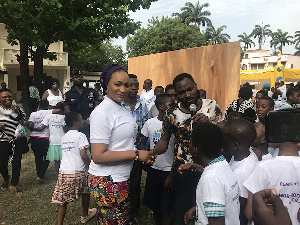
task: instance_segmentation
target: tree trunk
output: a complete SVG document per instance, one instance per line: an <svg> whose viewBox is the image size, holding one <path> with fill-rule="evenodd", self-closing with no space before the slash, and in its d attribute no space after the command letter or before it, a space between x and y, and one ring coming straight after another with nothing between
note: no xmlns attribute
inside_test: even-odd
<svg viewBox="0 0 300 225"><path fill-rule="evenodd" d="M29 116L32 111L32 105L30 104L29 85L29 69L28 50L28 45L27 43L22 41L23 40L19 40L20 46L20 55L19 59L20 69L20 82L22 86L22 101L23 107L25 111L27 116Z"/></svg>
<svg viewBox="0 0 300 225"><path fill-rule="evenodd" d="M44 90L43 91L42 84L43 66L43 58L44 50L44 46L38 46L34 54L34 59L33 57L34 63L34 86L38 88L40 95L42 95Z"/></svg>

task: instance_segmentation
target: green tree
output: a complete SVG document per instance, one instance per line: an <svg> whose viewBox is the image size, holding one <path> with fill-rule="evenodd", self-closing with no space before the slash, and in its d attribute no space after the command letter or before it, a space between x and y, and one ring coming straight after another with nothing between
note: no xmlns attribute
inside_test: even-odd
<svg viewBox="0 0 300 225"><path fill-rule="evenodd" d="M128 37L127 44L127 50L130 57L134 57L144 55L151 54L176 50L187 48L197 47L205 45L205 36L201 33L196 25L187 25L181 22L180 18L174 18L164 17L160 20L157 18L153 18L150 20L147 28L143 28L137 31L132 37Z"/></svg>
<svg viewBox="0 0 300 225"><path fill-rule="evenodd" d="M211 24L211 20L207 17L211 15L211 13L207 10L203 11L203 9L209 7L209 3L200 4L199 1L194 5L194 4L190 2L186 2L184 7L181 8L181 13L173 13L172 15L181 19L184 23L189 24L194 23L192 24L198 25L199 29L201 25L204 26L210 25Z"/></svg>
<svg viewBox="0 0 300 225"><path fill-rule="evenodd" d="M295 55L299 55L300 57L300 46L296 46L295 48L297 51L293 54Z"/></svg>
<svg viewBox="0 0 300 225"><path fill-rule="evenodd" d="M43 58L49 56L48 52L48 48L51 43L61 40L66 42L76 40L92 44L96 41L102 42L103 40L120 36L125 37L127 34L132 33L139 27L140 23L136 22L129 18L129 11L133 11L137 10L141 7L148 8L152 2L157 0L138 0L134 1L122 0L117 1L87 0L65 1L67 0L29 0L25 1L21 0L8 0L4 1L0 1L0 22L5 23L9 33L9 39L10 43L15 44L19 42L21 49L37 49L31 52L31 56L35 63L34 73L36 76L37 83L42 73L43 63ZM28 63L28 55L23 50L20 55L21 81L23 78L23 97L25 104L25 110L30 112L30 105L27 106L28 94L24 92L28 91L28 66L21 65L21 63Z"/></svg>
<svg viewBox="0 0 300 225"><path fill-rule="evenodd" d="M102 71L104 67L111 63L119 64L127 68L127 61L125 53L123 51L121 46L116 46L112 45L111 41L107 41L100 43L96 43L92 45L82 42L74 41L73 43L65 44L65 49L69 54L69 65L72 72L77 71Z"/></svg>
<svg viewBox="0 0 300 225"><path fill-rule="evenodd" d="M206 34L206 39L208 43L208 45L212 45L219 44L228 43L230 38L230 37L227 33L223 33L224 29L228 28L226 27L228 26L224 25L216 29L215 29L213 25L211 25L206 28L205 36Z"/></svg>
<svg viewBox="0 0 300 225"><path fill-rule="evenodd" d="M262 49L262 45L264 41L265 43L265 38L266 36L270 36L272 35L272 31L269 29L270 25L269 24L265 25L261 24L263 25L255 25L254 29L251 34L253 37L258 39L259 47L259 49Z"/></svg>
<svg viewBox="0 0 300 225"><path fill-rule="evenodd" d="M288 36L288 32L284 32L280 29L278 29L277 32L273 32L272 37L271 35L272 39L270 42L270 46L275 48L276 49L278 45L279 47L279 49L282 53L282 49L286 44L288 45L294 43L293 40L290 40L294 37L289 35Z"/></svg>
<svg viewBox="0 0 300 225"><path fill-rule="evenodd" d="M242 32L244 33L237 36L240 38L239 41L244 43L244 47L243 50L245 51L249 48L251 48L252 43L255 47L255 43L252 41L251 37L252 39L252 36L247 34L248 33Z"/></svg>
<svg viewBox="0 0 300 225"><path fill-rule="evenodd" d="M295 34L294 39L295 37L294 41L295 45L296 45L296 47L300 46L300 31L296 31Z"/></svg>

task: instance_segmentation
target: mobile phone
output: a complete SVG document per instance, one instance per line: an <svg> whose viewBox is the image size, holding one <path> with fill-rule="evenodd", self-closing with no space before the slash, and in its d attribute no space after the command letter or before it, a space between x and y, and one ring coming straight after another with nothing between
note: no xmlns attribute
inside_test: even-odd
<svg viewBox="0 0 300 225"><path fill-rule="evenodd" d="M265 125L266 133L266 139L268 143L274 143L295 142L300 142L300 110L298 109L291 109L287 110L281 110L273 112L270 112L266 117Z"/></svg>

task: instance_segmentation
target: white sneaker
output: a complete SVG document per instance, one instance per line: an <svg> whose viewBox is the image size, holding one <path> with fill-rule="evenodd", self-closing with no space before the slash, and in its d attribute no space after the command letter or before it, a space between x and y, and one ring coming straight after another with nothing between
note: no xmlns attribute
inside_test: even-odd
<svg viewBox="0 0 300 225"><path fill-rule="evenodd" d="M81 215L81 223L85 223L95 216L97 213L97 209L96 208L92 208L88 210L88 214L86 217L82 217Z"/></svg>

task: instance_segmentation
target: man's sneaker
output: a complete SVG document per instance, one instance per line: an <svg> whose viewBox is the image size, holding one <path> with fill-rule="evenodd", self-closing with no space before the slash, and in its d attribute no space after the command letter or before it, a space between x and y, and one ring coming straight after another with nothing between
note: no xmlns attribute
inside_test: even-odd
<svg viewBox="0 0 300 225"><path fill-rule="evenodd" d="M85 223L95 216L97 213L97 209L96 208L92 208L88 210L88 214L86 217L82 217L81 215L81 223Z"/></svg>

